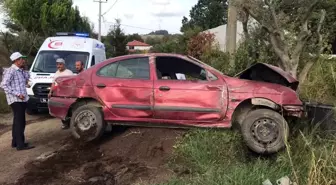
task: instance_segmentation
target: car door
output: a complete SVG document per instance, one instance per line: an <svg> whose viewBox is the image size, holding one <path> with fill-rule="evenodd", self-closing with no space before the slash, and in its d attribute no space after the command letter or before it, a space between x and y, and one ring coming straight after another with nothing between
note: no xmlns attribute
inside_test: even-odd
<svg viewBox="0 0 336 185"><path fill-rule="evenodd" d="M226 108L227 90L225 84L222 80L218 78L209 72L203 69L202 70L203 75L207 74L207 78L202 80L193 79L192 81L184 78L187 74L183 74L183 62L189 62L184 60L174 63L175 58L167 61L166 60L164 65L158 65L158 58L155 59L156 71L158 78L154 80L154 119L175 120L190 120L202 122L206 121L209 122L214 122L223 118L226 112ZM169 70L170 68L177 71L174 77ZM164 74L170 74L167 78ZM210 74L212 78L208 78Z"/></svg>
<svg viewBox="0 0 336 185"><path fill-rule="evenodd" d="M122 118L153 118L153 113L152 109L153 103L152 99L153 97L153 82L150 76L150 72L149 57L141 57L139 58L131 58L118 61L105 65L98 70L96 74L93 74L92 82L95 88L95 92L98 96L111 111L116 116Z"/></svg>

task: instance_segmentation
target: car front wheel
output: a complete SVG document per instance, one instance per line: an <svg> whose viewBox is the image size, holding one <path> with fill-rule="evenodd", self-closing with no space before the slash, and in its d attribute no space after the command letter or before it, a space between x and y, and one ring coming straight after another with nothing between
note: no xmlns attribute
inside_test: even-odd
<svg viewBox="0 0 336 185"><path fill-rule="evenodd" d="M73 114L72 114L70 126L73 136L77 139L79 139L85 142L87 142L99 139L103 134L105 130L106 125L104 119L103 114L100 108L95 106L89 105L83 105L75 110Z"/></svg>
<svg viewBox="0 0 336 185"><path fill-rule="evenodd" d="M257 153L262 154L270 154L275 153L284 148L289 134L289 129L287 121L279 113L272 110L266 109L259 109L250 111L244 120L241 127L242 134L247 145L250 149Z"/></svg>

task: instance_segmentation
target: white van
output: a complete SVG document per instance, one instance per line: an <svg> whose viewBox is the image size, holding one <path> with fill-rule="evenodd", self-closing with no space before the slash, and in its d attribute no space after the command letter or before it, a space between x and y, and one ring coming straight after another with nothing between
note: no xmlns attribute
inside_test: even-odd
<svg viewBox="0 0 336 185"><path fill-rule="evenodd" d="M28 102L27 111L28 114L32 114L36 113L40 110L48 110L47 100L47 95L48 95L54 74L57 70L56 63L56 59L63 58L65 61L67 68L77 74L75 67L75 62L79 60L83 62L86 69L102 61L106 60L106 56L104 44L96 39L88 38L90 34L82 33L57 33L55 37L50 37L46 39L40 48L30 68L30 83L29 81L30 88L26 88L30 98Z"/></svg>

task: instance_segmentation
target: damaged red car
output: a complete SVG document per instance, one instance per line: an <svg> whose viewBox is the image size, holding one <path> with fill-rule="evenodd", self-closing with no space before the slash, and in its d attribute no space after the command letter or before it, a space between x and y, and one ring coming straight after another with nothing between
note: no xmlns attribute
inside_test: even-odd
<svg viewBox="0 0 336 185"><path fill-rule="evenodd" d="M109 59L96 65L77 75L57 78L55 86L48 104L50 114L64 121L69 121L72 134L77 138L87 141L98 139L105 130L107 125L159 126L164 127L196 127L229 128L236 125L240 128L248 147L258 153L274 153L285 147L285 143L289 130L287 120L292 117L300 118L303 114L303 104L295 91L298 86L298 81L284 71L277 67L262 63L257 63L234 77L227 76L208 65L192 57L174 54L167 54L154 53L150 54L141 54L127 55Z"/></svg>

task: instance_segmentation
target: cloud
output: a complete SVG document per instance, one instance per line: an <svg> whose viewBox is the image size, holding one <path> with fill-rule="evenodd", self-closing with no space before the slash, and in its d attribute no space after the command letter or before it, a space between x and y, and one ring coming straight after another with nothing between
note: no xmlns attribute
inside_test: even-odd
<svg viewBox="0 0 336 185"><path fill-rule="evenodd" d="M181 4L179 1L175 1L171 2L170 0L152 0L152 2L154 1L157 3L155 4L154 2L151 8L151 15L159 17L179 17L183 16L184 12Z"/></svg>
<svg viewBox="0 0 336 185"><path fill-rule="evenodd" d="M169 5L170 4L170 0L152 0L152 3L155 5Z"/></svg>
<svg viewBox="0 0 336 185"><path fill-rule="evenodd" d="M152 15L159 17L179 17L184 14L181 12L153 12Z"/></svg>

